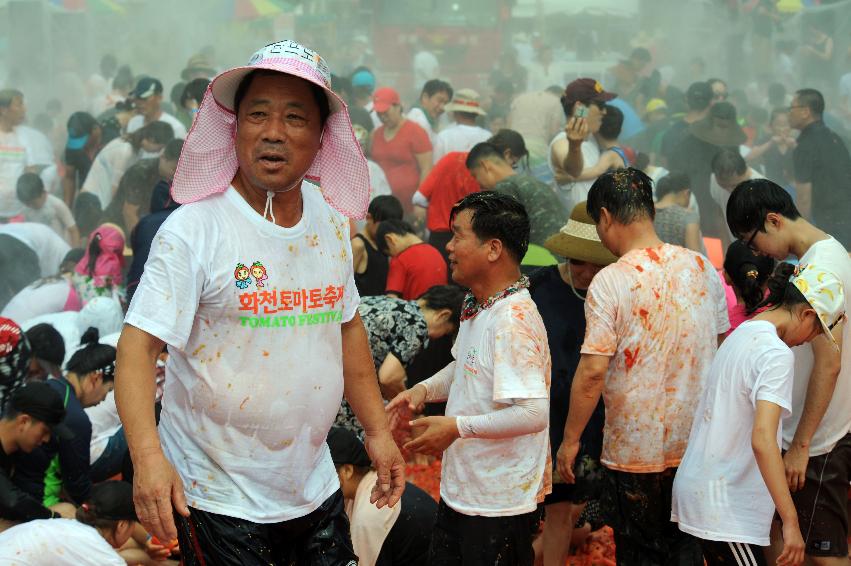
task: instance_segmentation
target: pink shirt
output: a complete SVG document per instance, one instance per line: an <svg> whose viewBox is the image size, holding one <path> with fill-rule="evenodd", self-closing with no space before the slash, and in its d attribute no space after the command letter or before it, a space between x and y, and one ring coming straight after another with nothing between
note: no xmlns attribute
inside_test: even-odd
<svg viewBox="0 0 851 566"><path fill-rule="evenodd" d="M586 306L587 329L581 353L611 357L603 393L606 409L602 463L612 469L636 473L660 472L678 465L684 453L696 407L712 360L717 348L717 336L727 331L729 323L723 288L709 260L696 252L664 243L658 248L632 250L596 275L588 291Z"/></svg>

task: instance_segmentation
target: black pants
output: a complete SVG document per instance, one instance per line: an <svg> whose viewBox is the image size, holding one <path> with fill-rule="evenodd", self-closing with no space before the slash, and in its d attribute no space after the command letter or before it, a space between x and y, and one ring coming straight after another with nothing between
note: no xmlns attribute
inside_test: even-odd
<svg viewBox="0 0 851 566"><path fill-rule="evenodd" d="M430 566L531 566L535 560L531 542L537 532L542 515L541 507L537 510L526 514L504 517L469 516L454 511L441 500L438 507L437 518L432 537L428 562Z"/></svg>
<svg viewBox="0 0 851 566"><path fill-rule="evenodd" d="M357 558L354 553L350 537L349 522L344 510L342 494L339 490L314 511L303 517L280 523L270 524L260 524L190 508L190 517L187 519L175 514L183 566L287 566L291 565L320 566L357 566Z"/></svg>
<svg viewBox="0 0 851 566"><path fill-rule="evenodd" d="M676 468L670 468L660 473L634 473L606 470L601 499L603 517L614 531L617 564L627 566L703 566L703 557L696 538L679 530L677 524L671 522L672 486Z"/></svg>
<svg viewBox="0 0 851 566"><path fill-rule="evenodd" d="M762 547L745 543L735 543L704 540L700 539L700 544L703 554L708 566L767 566Z"/></svg>

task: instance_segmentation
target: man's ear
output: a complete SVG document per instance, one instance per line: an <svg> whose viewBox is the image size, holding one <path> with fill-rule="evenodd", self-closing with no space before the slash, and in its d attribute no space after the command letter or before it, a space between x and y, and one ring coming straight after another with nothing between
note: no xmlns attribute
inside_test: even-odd
<svg viewBox="0 0 851 566"><path fill-rule="evenodd" d="M498 260L505 251L502 241L498 239L494 238L488 241L488 255L487 257L489 261L494 262Z"/></svg>

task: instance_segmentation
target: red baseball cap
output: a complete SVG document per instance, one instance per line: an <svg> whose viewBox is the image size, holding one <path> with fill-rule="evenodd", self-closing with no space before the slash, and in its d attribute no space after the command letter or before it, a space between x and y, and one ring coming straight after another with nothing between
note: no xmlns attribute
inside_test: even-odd
<svg viewBox="0 0 851 566"><path fill-rule="evenodd" d="M386 112L390 107L401 103L399 93L391 87L383 87L376 90L373 95L374 110L379 113Z"/></svg>
<svg viewBox="0 0 851 566"><path fill-rule="evenodd" d="M598 81L592 78L579 78L568 84L563 95L566 100L577 100L585 103L600 102L607 102L615 98L618 95L606 91Z"/></svg>

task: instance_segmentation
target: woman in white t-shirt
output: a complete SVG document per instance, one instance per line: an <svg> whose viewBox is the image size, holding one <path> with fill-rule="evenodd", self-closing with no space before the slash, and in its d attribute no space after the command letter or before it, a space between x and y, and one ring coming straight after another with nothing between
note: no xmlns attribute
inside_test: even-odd
<svg viewBox="0 0 851 566"><path fill-rule="evenodd" d="M109 481L94 486L88 501L77 510L76 519L54 519L30 521L11 528L0 534L0 564L13 564L21 566L126 566L127 562L117 550L127 544L137 527L137 520L132 497L132 487L129 483L118 481Z"/></svg>
<svg viewBox="0 0 851 566"><path fill-rule="evenodd" d="M783 551L776 564L798 565L804 560L804 544L795 507L788 488L780 447L781 437L780 418L791 414L794 358L791 348L808 342L823 333L830 339L832 328L844 319L844 291L841 283L834 274L813 264L797 266L782 263L768 284L770 293L761 306L772 307L739 326L721 345L711 367L702 398L696 412L686 451L678 469L673 485L671 521L678 523L681 530L698 538L708 565L735 564L753 566L767 564L761 548L768 546L772 519L776 510L783 524Z"/></svg>

